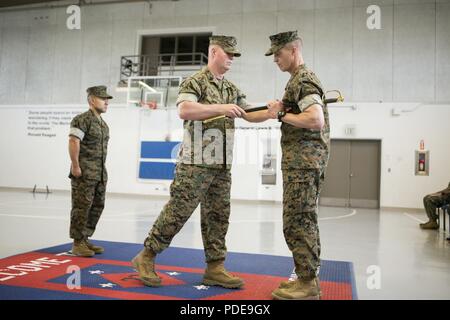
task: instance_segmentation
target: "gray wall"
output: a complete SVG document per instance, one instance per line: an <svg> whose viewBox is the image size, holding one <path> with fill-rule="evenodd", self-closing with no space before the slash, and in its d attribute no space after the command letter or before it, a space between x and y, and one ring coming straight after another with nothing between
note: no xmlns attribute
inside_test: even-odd
<svg viewBox="0 0 450 320"><path fill-rule="evenodd" d="M281 95L288 75L280 73L270 58L263 55L269 44L268 35L297 28L305 42L304 55L306 62L319 76L327 89L340 88L348 101L385 102L450 102L450 4L450 0L305 0L182 0L177 2L153 2L151 6L147 3L104 5L82 7L82 30L67 30L65 8L8 12L0 12L0 104L16 104L81 103L85 101L85 87L102 83L114 88L118 84L120 56L136 54L138 30L214 27L216 34L229 34L237 37L244 56L237 59L229 77L245 91L250 101L265 101ZM366 7L371 4L381 5L382 30L368 30L366 26ZM115 102L123 102L126 94L118 93Z"/></svg>

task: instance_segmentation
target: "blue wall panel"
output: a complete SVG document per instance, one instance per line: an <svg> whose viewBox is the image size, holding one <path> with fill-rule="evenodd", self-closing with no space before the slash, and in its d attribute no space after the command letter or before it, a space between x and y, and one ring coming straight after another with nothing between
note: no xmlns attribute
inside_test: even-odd
<svg viewBox="0 0 450 320"><path fill-rule="evenodd" d="M147 159L155 158L164 159L170 159L175 158L178 152L179 146L179 142L152 141L141 141L141 153L140 157Z"/></svg>
<svg viewBox="0 0 450 320"><path fill-rule="evenodd" d="M144 179L172 180L174 177L175 163L165 162L140 162L139 173L139 178Z"/></svg>

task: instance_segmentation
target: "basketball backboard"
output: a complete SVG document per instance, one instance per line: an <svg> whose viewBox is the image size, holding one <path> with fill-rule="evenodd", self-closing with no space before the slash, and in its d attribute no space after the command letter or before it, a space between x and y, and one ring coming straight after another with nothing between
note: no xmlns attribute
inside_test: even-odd
<svg viewBox="0 0 450 320"><path fill-rule="evenodd" d="M183 77L179 76L144 76L140 77L132 77L128 78L128 88L127 101L128 107L148 107L152 109L166 109L175 108L178 94L178 89Z"/></svg>

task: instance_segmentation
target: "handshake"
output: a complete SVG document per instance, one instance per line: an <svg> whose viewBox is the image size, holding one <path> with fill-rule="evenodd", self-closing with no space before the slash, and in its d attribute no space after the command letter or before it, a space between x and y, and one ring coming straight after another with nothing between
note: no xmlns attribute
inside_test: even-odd
<svg viewBox="0 0 450 320"><path fill-rule="evenodd" d="M278 111L284 111L288 113L298 114L301 113L300 108L296 102L273 100L267 103L267 105L261 106L256 107L245 110L236 105L231 104L226 106L229 106L229 110L226 111L224 115L214 117L204 120L203 123L208 123L220 119L227 117L231 118L242 117L243 114L248 113L255 112L263 110L269 110L270 117L276 120ZM331 90L333 91L328 91L323 95L322 100L324 104L327 104L339 102L343 102L344 100L339 90ZM326 95L330 92L336 92L339 96L332 98L327 98Z"/></svg>

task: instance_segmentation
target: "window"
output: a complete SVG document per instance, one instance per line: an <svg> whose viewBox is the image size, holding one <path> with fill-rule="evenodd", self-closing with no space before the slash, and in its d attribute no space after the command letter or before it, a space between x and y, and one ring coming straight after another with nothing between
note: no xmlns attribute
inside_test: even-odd
<svg viewBox="0 0 450 320"><path fill-rule="evenodd" d="M173 37L161 37L160 42L160 44L159 53L163 55L161 58L164 63L168 63L170 62L170 58L175 52L175 40L177 40Z"/></svg>
<svg viewBox="0 0 450 320"><path fill-rule="evenodd" d="M195 51L197 52L201 52L208 56L209 39L210 35L206 36L199 36L195 37Z"/></svg>
<svg viewBox="0 0 450 320"><path fill-rule="evenodd" d="M160 55L160 61L161 65L170 65L171 61L176 65L201 65L207 63L208 50L210 33L203 33L199 34L187 34L179 35L149 36L143 38L142 55ZM155 44L160 44L158 45L146 45L150 43Z"/></svg>
<svg viewBox="0 0 450 320"><path fill-rule="evenodd" d="M194 47L194 36L181 36L183 37L178 37L178 48L177 53L179 54L177 58L177 62L180 64L186 63L193 60Z"/></svg>

